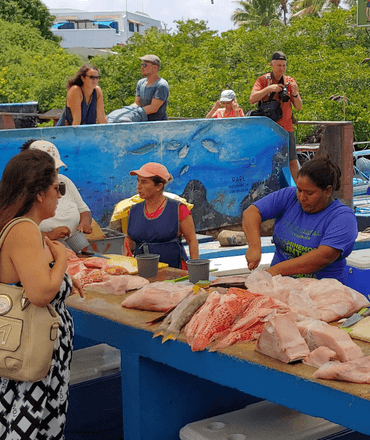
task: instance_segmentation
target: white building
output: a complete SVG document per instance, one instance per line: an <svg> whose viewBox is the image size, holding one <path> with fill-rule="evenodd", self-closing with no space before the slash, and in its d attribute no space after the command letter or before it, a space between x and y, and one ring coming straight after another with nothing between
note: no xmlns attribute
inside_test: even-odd
<svg viewBox="0 0 370 440"><path fill-rule="evenodd" d="M75 9L50 9L49 12L56 17L52 30L53 34L62 37L61 45L63 48L82 47L100 49L104 48L106 49L119 44L128 44L130 37L136 33L144 34L145 30L155 27L160 31L162 30L161 21L153 19L149 15L142 12L138 12L133 13L126 11L92 12L88 12Z"/></svg>

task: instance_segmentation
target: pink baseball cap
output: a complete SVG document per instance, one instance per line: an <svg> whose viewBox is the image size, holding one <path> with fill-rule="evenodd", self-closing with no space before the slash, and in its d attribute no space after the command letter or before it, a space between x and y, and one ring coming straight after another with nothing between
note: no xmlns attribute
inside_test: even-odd
<svg viewBox="0 0 370 440"><path fill-rule="evenodd" d="M165 166L161 164L154 162L149 162L145 164L138 170L136 170L130 171L130 175L137 175L141 177L152 177L157 176L163 179L167 182L172 178L171 174L170 174Z"/></svg>

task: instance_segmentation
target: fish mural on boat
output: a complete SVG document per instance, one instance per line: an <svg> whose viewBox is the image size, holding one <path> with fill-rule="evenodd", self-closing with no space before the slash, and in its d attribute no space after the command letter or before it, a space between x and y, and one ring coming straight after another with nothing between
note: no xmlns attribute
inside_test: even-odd
<svg viewBox="0 0 370 440"><path fill-rule="evenodd" d="M215 228L240 222L243 209L258 198L285 185L281 170L288 165L288 134L271 119L257 117L245 118L185 120L81 126L39 128L16 130L1 130L0 142L1 172L10 158L19 152L19 147L29 139L42 139L51 141L56 145L68 168L59 170L71 179L80 190L82 197L88 204L96 221L103 227L108 225L116 203L137 193L136 178L128 174L131 170L139 168L147 162L158 162L165 165L174 178L166 187L166 191L184 196L194 207L192 211L197 231Z"/></svg>

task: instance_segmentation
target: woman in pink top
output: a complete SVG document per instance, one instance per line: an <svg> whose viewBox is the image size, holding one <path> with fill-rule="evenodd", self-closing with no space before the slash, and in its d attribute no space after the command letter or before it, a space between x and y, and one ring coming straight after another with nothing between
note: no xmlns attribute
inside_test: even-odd
<svg viewBox="0 0 370 440"><path fill-rule="evenodd" d="M216 101L209 113L206 116L206 118L218 118L241 117L245 116L243 111L238 105L236 98L235 92L232 90L224 90L221 94L220 100Z"/></svg>

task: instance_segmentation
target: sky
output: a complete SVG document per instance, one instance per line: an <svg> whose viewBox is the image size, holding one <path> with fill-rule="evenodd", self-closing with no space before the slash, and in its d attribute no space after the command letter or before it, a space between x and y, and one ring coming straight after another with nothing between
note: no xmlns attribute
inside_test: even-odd
<svg viewBox="0 0 370 440"><path fill-rule="evenodd" d="M129 12L134 12L138 11L147 13L152 18L159 20L167 25L167 29L172 30L176 30L176 24L172 23L177 20L197 19L207 21L210 29L220 33L235 28L230 18L233 12L238 6L233 0L213 0L213 5L211 0L41 0L49 9L64 8L69 8L82 10L91 12L100 11L126 11L126 5Z"/></svg>

